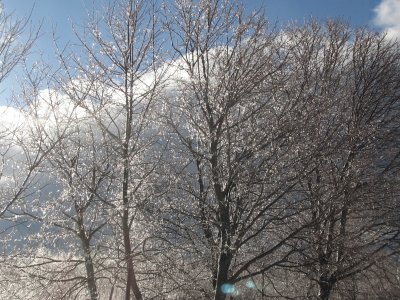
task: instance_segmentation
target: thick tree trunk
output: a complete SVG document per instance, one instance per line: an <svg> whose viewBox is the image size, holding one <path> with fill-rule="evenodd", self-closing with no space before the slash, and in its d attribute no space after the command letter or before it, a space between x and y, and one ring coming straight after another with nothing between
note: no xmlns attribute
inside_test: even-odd
<svg viewBox="0 0 400 300"><path fill-rule="evenodd" d="M221 253L219 258L218 267L218 273L216 283L215 293L214 300L225 300L227 295L223 288L224 283L225 284L229 284L228 280L228 276L230 265L232 260L232 256L228 253Z"/></svg>
<svg viewBox="0 0 400 300"><path fill-rule="evenodd" d="M221 185L217 183L214 186L215 191L219 204L219 216L221 224L220 233L221 237L220 248L220 252L218 262L218 271L216 281L215 295L214 300L225 300L227 295L226 291L224 291L223 286L225 284L229 284L228 279L229 271L233 256L231 251L230 222L230 207L225 195L222 191Z"/></svg>
<svg viewBox="0 0 400 300"><path fill-rule="evenodd" d="M329 276L326 276L322 275L321 277L320 275L319 286L319 290L318 299L325 300L329 300L330 296L336 281L333 277Z"/></svg>

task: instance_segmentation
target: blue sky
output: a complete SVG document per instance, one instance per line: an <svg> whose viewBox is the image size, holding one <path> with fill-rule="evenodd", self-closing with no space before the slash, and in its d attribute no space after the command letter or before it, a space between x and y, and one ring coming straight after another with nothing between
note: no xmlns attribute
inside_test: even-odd
<svg viewBox="0 0 400 300"><path fill-rule="evenodd" d="M400 0L243 0L244 6L251 10L262 7L266 10L267 15L272 22L277 21L282 24L294 20L301 22L311 16L319 19L323 19L328 17L335 18L340 18L347 21L354 26L362 26L366 25L372 27L376 25L374 21L376 14L375 10L382 2L396 2L400 3ZM71 21L75 23L79 23L83 22L87 11L93 9L93 3L98 6L108 2L105 0L3 0L6 10L10 11L14 11L17 16L27 16L33 7L32 19L35 23L44 20L44 28L47 33L51 32L52 26L56 26L58 34L67 38L71 37Z"/></svg>
<svg viewBox="0 0 400 300"><path fill-rule="evenodd" d="M367 26L376 30L387 29L395 36L400 36L400 0L243 0L242 2L248 11L254 10L261 7L265 10L268 17L271 23L283 25L292 21L302 22L312 16L320 20L327 18L339 18L348 22L354 26ZM74 38L72 31L72 23L79 24L84 24L88 12L92 10L94 6L100 7L110 0L3 0L5 9L10 12L13 11L17 17L21 17L28 16L32 10L31 18L34 25L43 22L42 33L42 37L37 44L37 49L41 49L44 53L50 59L52 52L49 50L53 47L51 36L54 27L57 36L62 44Z"/></svg>
<svg viewBox="0 0 400 300"><path fill-rule="evenodd" d="M374 9L379 3L379 0L267 0L265 1L258 1L266 7L267 15L272 19L276 19L285 22L289 20L294 20L301 21L311 16L321 19L329 17L338 18L342 18L356 26L373 25ZM251 0L246 2L252 2Z"/></svg>
<svg viewBox="0 0 400 300"><path fill-rule="evenodd" d="M302 22L311 16L320 20L327 18L339 18L348 22L354 26L367 26L375 30L387 30L390 36L400 37L400 0L244 0L243 3L248 11L254 10L260 7L264 8L271 22L283 25L292 21ZM54 58L52 49L54 49L51 37L54 28L60 43L64 44L74 37L71 24L84 24L87 12L92 10L94 6L104 5L109 0L3 0L5 11L12 12L18 17L28 16L32 10L31 20L34 25L43 22L42 35L35 48L43 52L43 58L52 61ZM0 99L0 104L5 102L2 98L6 95L2 93ZM0 88L2 91L5 87L4 83Z"/></svg>
<svg viewBox="0 0 400 300"><path fill-rule="evenodd" d="M380 3L385 1L379 0L243 0L244 5L250 9L254 9L261 6L265 8L268 16L272 21L279 20L283 22L290 20L302 20L307 17L312 16L319 18L332 17L339 17L344 19L355 25L373 25L374 14L374 10ZM28 14L34 4L33 19L36 20L44 19L50 23L59 23L58 28L61 32L69 28L69 18L76 22L82 20L85 15L85 11L93 7L93 2L97 4L107 2L103 0L3 0L7 10L14 10L19 16ZM399 2L399 0L385 0L388 2L392 1Z"/></svg>
<svg viewBox="0 0 400 300"><path fill-rule="evenodd" d="M320 20L327 18L339 18L348 22L354 26L368 26L374 30L388 29L400 36L400 0L244 0L242 2L249 11L261 7L265 9L268 17L272 23L285 24L292 21L302 22L311 16ZM35 25L43 21L43 35L37 47L43 49L51 46L51 42L50 35L55 27L56 33L60 40L66 42L73 37L71 23L83 24L88 11L92 10L93 6L101 6L108 2L108 0L3 0L6 11L12 11L19 17L27 16L33 8L31 19Z"/></svg>

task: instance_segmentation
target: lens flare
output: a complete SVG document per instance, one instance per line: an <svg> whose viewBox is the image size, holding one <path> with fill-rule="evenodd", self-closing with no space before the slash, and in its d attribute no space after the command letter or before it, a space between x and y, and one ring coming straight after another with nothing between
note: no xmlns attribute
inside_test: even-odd
<svg viewBox="0 0 400 300"><path fill-rule="evenodd" d="M246 282L245 286L250 289L252 289L256 288L256 287L255 283L251 280L250 280Z"/></svg>
<svg viewBox="0 0 400 300"><path fill-rule="evenodd" d="M236 292L236 289L234 285L232 284L226 283L222 285L221 288L222 293L227 294L232 294Z"/></svg>

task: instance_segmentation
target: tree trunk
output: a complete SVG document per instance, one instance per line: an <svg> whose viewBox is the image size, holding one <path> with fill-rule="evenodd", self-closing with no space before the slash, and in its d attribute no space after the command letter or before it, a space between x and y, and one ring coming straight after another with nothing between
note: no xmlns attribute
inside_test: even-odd
<svg viewBox="0 0 400 300"><path fill-rule="evenodd" d="M219 184L216 188L216 193L219 200L219 211L221 222L221 237L220 252L218 262L218 271L216 281L215 296L214 300L222 300L226 299L227 293L223 289L223 284L229 284L228 280L228 276L231 263L233 255L232 255L230 247L231 246L230 239L230 230L229 207L229 203L225 202L225 198L222 193Z"/></svg>
<svg viewBox="0 0 400 300"><path fill-rule="evenodd" d="M130 300L130 291L131 288L136 300L142 300L142 296L139 287L138 287L136 278L133 265L132 252L131 247L129 230L128 221L128 211L124 209L123 218L123 228L124 244L125 258L127 266L127 278L126 287L125 300Z"/></svg>
<svg viewBox="0 0 400 300"><path fill-rule="evenodd" d="M218 143L215 139L211 144L210 152L213 153L211 161L214 186L214 192L218 202L218 212L220 224L220 252L218 262L218 271L216 281L215 293L214 300L226 300L227 293L223 291L223 284L229 284L228 277L231 262L233 256L231 250L231 233L230 208L229 199L226 199L227 195L219 181L220 177L218 163L217 159L218 155Z"/></svg>
<svg viewBox="0 0 400 300"><path fill-rule="evenodd" d="M131 288L136 300L142 300L142 296L139 287L138 287L133 265L132 251L130 238L129 217L129 197L128 193L129 171L129 159L128 150L126 147L124 150L124 164L123 183L122 187L123 207L124 207L122 219L122 226L124 245L125 258L126 262L127 272L127 277L125 295L125 300L130 300L130 294Z"/></svg>
<svg viewBox="0 0 400 300"><path fill-rule="evenodd" d="M319 290L318 299L325 300L329 300L333 287L334 286L336 281L334 277L321 275L320 277L319 284Z"/></svg>
<svg viewBox="0 0 400 300"><path fill-rule="evenodd" d="M95 277L94 267L91 255L90 248L90 241L86 236L85 232L81 229L79 236L80 237L84 252L84 256L86 273L86 279L88 288L90 295L90 299L93 300L97 300L98 298L98 294L96 282Z"/></svg>
<svg viewBox="0 0 400 300"><path fill-rule="evenodd" d="M227 294L223 289L223 285L225 284L229 284L228 279L228 275L231 262L232 258L232 255L228 253L224 252L220 254L218 265L218 273L216 283L215 293L214 300L225 300L227 295Z"/></svg>

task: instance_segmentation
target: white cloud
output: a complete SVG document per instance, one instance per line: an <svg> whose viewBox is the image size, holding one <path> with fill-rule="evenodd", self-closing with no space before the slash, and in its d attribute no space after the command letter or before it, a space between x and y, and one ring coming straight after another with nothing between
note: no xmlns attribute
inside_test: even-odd
<svg viewBox="0 0 400 300"><path fill-rule="evenodd" d="M400 39L400 0L382 0L380 4L374 9L376 15L374 20L375 24L381 27L386 31L389 38L396 39Z"/></svg>
<svg viewBox="0 0 400 300"><path fill-rule="evenodd" d="M6 130L12 130L14 129L24 122L24 118L20 111L14 108L0 105L0 117L1 115L0 124L0 133L5 131Z"/></svg>

